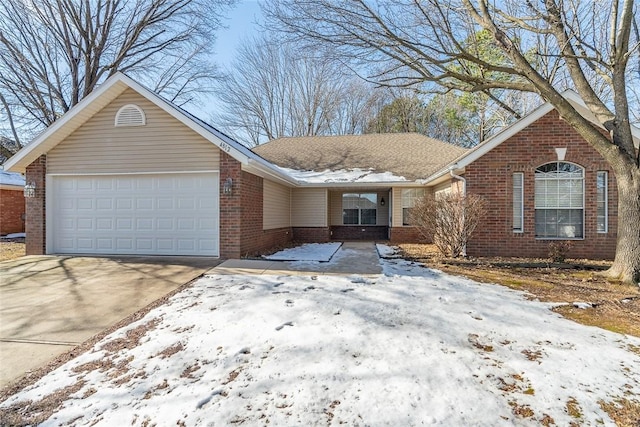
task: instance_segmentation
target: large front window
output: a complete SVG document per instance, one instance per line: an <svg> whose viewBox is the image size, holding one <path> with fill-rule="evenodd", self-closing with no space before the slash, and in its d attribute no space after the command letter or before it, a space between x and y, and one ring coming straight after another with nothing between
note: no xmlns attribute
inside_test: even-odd
<svg viewBox="0 0 640 427"><path fill-rule="evenodd" d="M558 238L562 239L583 238L584 234L584 170L579 166L564 162L552 162L539 167L535 173L535 222L536 238Z"/></svg>
<svg viewBox="0 0 640 427"><path fill-rule="evenodd" d="M376 225L377 221L377 193L344 193L342 197L343 221L343 225Z"/></svg>

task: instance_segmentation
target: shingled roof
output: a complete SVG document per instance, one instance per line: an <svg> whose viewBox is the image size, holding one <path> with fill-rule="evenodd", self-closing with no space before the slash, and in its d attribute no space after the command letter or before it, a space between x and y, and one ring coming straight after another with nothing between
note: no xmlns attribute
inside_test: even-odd
<svg viewBox="0 0 640 427"><path fill-rule="evenodd" d="M390 172L411 181L427 178L467 151L463 148L415 133L390 133L381 134L299 137L280 138L255 147L253 151L265 159L281 167L304 171L349 170L357 168L365 170L371 169L377 172Z"/></svg>

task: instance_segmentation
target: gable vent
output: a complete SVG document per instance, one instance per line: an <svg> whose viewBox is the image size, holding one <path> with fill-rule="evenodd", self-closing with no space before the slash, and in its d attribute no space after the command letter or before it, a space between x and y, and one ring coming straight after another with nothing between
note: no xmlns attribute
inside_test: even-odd
<svg viewBox="0 0 640 427"><path fill-rule="evenodd" d="M144 113L142 109L136 105L132 104L128 104L120 108L117 113L115 119L115 127L134 126L142 126L146 124L146 118Z"/></svg>

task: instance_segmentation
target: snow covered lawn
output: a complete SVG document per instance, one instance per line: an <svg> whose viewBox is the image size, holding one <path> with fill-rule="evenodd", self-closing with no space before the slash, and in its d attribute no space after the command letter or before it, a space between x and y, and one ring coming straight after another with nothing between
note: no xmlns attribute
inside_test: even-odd
<svg viewBox="0 0 640 427"><path fill-rule="evenodd" d="M374 278L355 276L212 276L204 278L140 320L103 339L91 351L76 358L2 404L1 418L34 416L60 397L63 404L43 425L219 425L414 425L568 425L573 421L580 425L613 425L598 401L611 402L617 397L640 400L640 340L573 323L550 311L547 304L525 300L524 295L498 286L484 285L420 267L400 259L382 260L385 274Z"/></svg>

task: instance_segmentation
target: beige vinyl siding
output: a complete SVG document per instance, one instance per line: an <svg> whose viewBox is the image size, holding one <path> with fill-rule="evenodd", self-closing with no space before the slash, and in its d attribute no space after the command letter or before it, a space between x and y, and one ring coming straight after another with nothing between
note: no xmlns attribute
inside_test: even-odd
<svg viewBox="0 0 640 427"><path fill-rule="evenodd" d="M450 194L452 191L452 181L448 181L443 183L439 184L434 187L434 193L437 198L440 195Z"/></svg>
<svg viewBox="0 0 640 427"><path fill-rule="evenodd" d="M402 188L392 188L392 227L402 227L403 225L402 220L403 222L402 209Z"/></svg>
<svg viewBox="0 0 640 427"><path fill-rule="evenodd" d="M386 192L379 192L377 198L378 202L377 213L377 225L382 226L389 226L389 213L390 207L389 192L385 191ZM385 206L380 205L382 197L385 201Z"/></svg>
<svg viewBox="0 0 640 427"><path fill-rule="evenodd" d="M291 225L294 227L327 227L328 192L326 189L308 188L297 188L292 190L291 207Z"/></svg>
<svg viewBox="0 0 640 427"><path fill-rule="evenodd" d="M389 192L383 191L385 192L366 191L362 191L353 191L345 192L331 191L329 196L330 204L330 225L343 225L342 195L345 193L376 193L378 201L376 219L376 225L383 226L389 226ZM380 202L383 197L385 201L385 206L381 206Z"/></svg>
<svg viewBox="0 0 640 427"><path fill-rule="evenodd" d="M217 147L190 129L173 117L129 88L48 153L47 160L47 173L115 173L181 171L211 171L219 169L219 151ZM115 127L115 116L120 107L127 104L135 104L142 108L146 117L146 125L131 127Z"/></svg>
<svg viewBox="0 0 640 427"><path fill-rule="evenodd" d="M392 227L403 227L403 215L402 196L402 192L404 188L392 188ZM425 194L433 194L433 189L425 187Z"/></svg>
<svg viewBox="0 0 640 427"><path fill-rule="evenodd" d="M264 179L263 188L263 229L265 230L291 226L291 190L287 187L277 184Z"/></svg>
<svg viewBox="0 0 640 427"><path fill-rule="evenodd" d="M338 192L332 191L330 194L330 225L342 225L343 221L342 198L342 192Z"/></svg>

